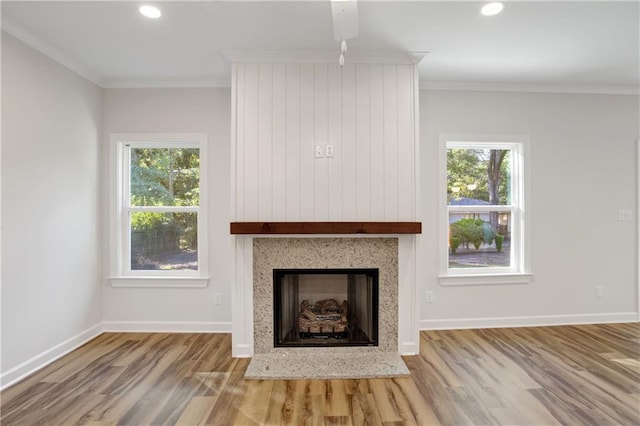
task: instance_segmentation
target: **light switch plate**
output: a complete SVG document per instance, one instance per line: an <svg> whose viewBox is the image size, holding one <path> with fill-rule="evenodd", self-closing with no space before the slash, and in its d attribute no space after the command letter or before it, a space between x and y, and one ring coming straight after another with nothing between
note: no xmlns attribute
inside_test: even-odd
<svg viewBox="0 0 640 426"><path fill-rule="evenodd" d="M334 145L330 144L327 144L325 148L326 148L326 157L329 158L334 156Z"/></svg>

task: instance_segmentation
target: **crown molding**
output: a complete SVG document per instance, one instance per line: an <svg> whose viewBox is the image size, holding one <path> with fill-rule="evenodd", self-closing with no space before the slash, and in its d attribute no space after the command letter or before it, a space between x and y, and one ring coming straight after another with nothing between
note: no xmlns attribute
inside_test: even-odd
<svg viewBox="0 0 640 426"><path fill-rule="evenodd" d="M106 79L89 68L74 60L39 37L26 30L16 23L5 19L2 23L2 31L10 35L93 83L103 88L197 88L201 87L218 88L227 88L231 86L231 78L174 78ZM584 85L562 84L501 83L452 81L438 81L420 80L420 89L434 90L551 93L629 95L640 96L640 86L626 85ZM338 63L339 51L270 51L224 50L221 54L231 62L283 62L306 63ZM429 52L385 51L349 51L346 55L346 63L411 64L419 64Z"/></svg>
<svg viewBox="0 0 640 426"><path fill-rule="evenodd" d="M338 63L338 59L340 52L337 48L335 51L259 51L237 50L223 50L222 53L225 58L231 62L280 62L303 63ZM345 63L352 63L402 64L418 64L425 56L429 52L385 51L353 51L349 50L345 55Z"/></svg>
<svg viewBox="0 0 640 426"><path fill-rule="evenodd" d="M137 88L227 88L231 87L231 77L227 78L192 78L188 79L170 78L156 79L158 78L130 79L113 79L104 81L103 88L118 88L122 89Z"/></svg>
<svg viewBox="0 0 640 426"><path fill-rule="evenodd" d="M437 81L432 81L420 80L419 87L422 90L464 91L505 92L553 93L580 94L597 94L620 95L632 95L636 96L640 95L640 86L616 85L587 85L553 84L502 83Z"/></svg>
<svg viewBox="0 0 640 426"><path fill-rule="evenodd" d="M104 79L88 68L69 57L40 38L16 24L7 20L3 20L2 25L2 31L12 36L28 46L48 57L93 83L104 88Z"/></svg>

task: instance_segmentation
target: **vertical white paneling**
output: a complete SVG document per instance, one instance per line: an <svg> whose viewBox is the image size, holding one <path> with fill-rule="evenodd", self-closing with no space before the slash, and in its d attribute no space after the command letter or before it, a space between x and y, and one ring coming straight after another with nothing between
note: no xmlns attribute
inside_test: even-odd
<svg viewBox="0 0 640 426"><path fill-rule="evenodd" d="M358 64L356 67L355 80L356 106L356 137L355 137L356 149L356 219L368 222L371 218L370 201L371 196L370 187L371 180L370 177L371 170L370 165L370 128L371 124L370 119L370 65L366 64Z"/></svg>
<svg viewBox="0 0 640 426"><path fill-rule="evenodd" d="M272 174L273 178L272 207L273 214L271 218L260 218L260 220L267 220L282 221L286 220L287 192L286 194L287 182L286 168L287 164L286 124L287 120L286 109L287 90L286 71L286 64L280 63L273 63L273 90L272 131L273 135L272 144Z"/></svg>
<svg viewBox="0 0 640 426"><path fill-rule="evenodd" d="M300 151L301 153L300 138L301 125L300 120L300 88L301 64L289 63L286 66L286 83L287 87L286 106L286 212L286 221L296 221L300 220L300 204L301 187L300 182L301 174Z"/></svg>
<svg viewBox="0 0 640 426"><path fill-rule="evenodd" d="M420 299L418 290L419 286L415 285L417 278L417 263L418 244L416 236L410 235L403 235L398 238L398 320L399 324L398 333L398 349L401 355L414 355L419 354L420 344L419 331L418 322L414 319L419 318Z"/></svg>
<svg viewBox="0 0 640 426"><path fill-rule="evenodd" d="M231 187L230 208L231 220L237 220L237 197L240 192L237 185L238 170L238 152L237 129L238 125L237 120L237 112L236 112L239 103L237 97L237 72L238 64L233 62L232 66L231 77L232 81L231 98L231 130L230 134L231 138L230 145L230 181Z"/></svg>
<svg viewBox="0 0 640 426"><path fill-rule="evenodd" d="M253 353L253 297L253 278L252 274L248 272L253 264L253 245L251 237L241 236L236 236L234 250L235 268L235 280L231 297L233 309L231 310L232 316L232 357L250 357Z"/></svg>
<svg viewBox="0 0 640 426"><path fill-rule="evenodd" d="M328 165L328 221L342 221L342 157L342 80L341 68L336 64L329 64L328 69L328 138L327 143L334 146L334 158L326 158Z"/></svg>
<svg viewBox="0 0 640 426"><path fill-rule="evenodd" d="M301 64L300 87L300 165L300 219L306 221L314 221L314 215L314 143L314 66L310 63Z"/></svg>
<svg viewBox="0 0 640 426"><path fill-rule="evenodd" d="M244 205L245 209L244 216L246 221L253 221L257 220L258 214L258 136L259 122L258 118L259 100L259 64L255 63L250 63L245 65L245 73L244 114L244 179L245 188L244 197Z"/></svg>
<svg viewBox="0 0 640 426"><path fill-rule="evenodd" d="M341 152L342 164L342 220L347 221L354 221L357 219L356 202L356 165L357 160L356 153L356 102L355 65L351 64L346 64L342 70L342 103L343 107L342 114L342 148Z"/></svg>
<svg viewBox="0 0 640 426"><path fill-rule="evenodd" d="M328 64L314 64L314 137L315 145L326 146L328 139ZM314 160L314 216L313 220L320 221L325 221L329 219L328 184L328 161L324 158Z"/></svg>
<svg viewBox="0 0 640 426"><path fill-rule="evenodd" d="M245 192L245 165L244 158L245 150L244 148L245 130L244 107L247 101L244 96L245 92L245 64L236 64L235 82L236 84L235 89L237 102L235 110L236 122L235 128L236 130L236 173L235 177L236 181L236 187L235 208L233 216L239 221L245 220L244 196Z"/></svg>
<svg viewBox="0 0 640 426"><path fill-rule="evenodd" d="M295 221L410 221L416 219L417 175L416 78L414 65L348 64L343 68L334 63L236 63L233 72L234 116L234 192L236 220ZM334 157L315 158L315 147L320 146L323 150L328 143L334 147Z"/></svg>
<svg viewBox="0 0 640 426"><path fill-rule="evenodd" d="M397 65L397 117L398 121L397 128L398 164L398 186L397 190L398 196L398 220L407 221L415 220L415 201L414 160L415 156L413 118L414 120L412 91L413 81L412 68L408 65Z"/></svg>
<svg viewBox="0 0 640 426"><path fill-rule="evenodd" d="M273 180L272 138L273 116L273 64L269 63L261 63L259 66L259 103L258 148L257 152L258 158L258 208L256 220L259 218L271 218L273 215L272 204Z"/></svg>
<svg viewBox="0 0 640 426"><path fill-rule="evenodd" d="M385 189L384 172L384 139L383 135L384 131L384 113L383 70L382 65L370 65L370 104L369 108L370 118L370 182L371 187L370 198L370 214L371 220L378 221L385 220L384 209L384 193Z"/></svg>
<svg viewBox="0 0 640 426"><path fill-rule="evenodd" d="M398 153L398 130L397 65L383 65L383 110L384 130L383 134L384 140L384 208L385 220L394 220L398 218Z"/></svg>

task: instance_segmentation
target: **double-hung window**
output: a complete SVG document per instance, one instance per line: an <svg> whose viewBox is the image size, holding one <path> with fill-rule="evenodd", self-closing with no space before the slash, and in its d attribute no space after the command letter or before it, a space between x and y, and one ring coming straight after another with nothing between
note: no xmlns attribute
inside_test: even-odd
<svg viewBox="0 0 640 426"><path fill-rule="evenodd" d="M116 163L112 191L113 205L111 217L112 229L112 282L122 285L139 285L144 280L148 286L179 280L185 280L193 285L205 285L207 272L206 191L206 134L118 134L112 136L112 153Z"/></svg>
<svg viewBox="0 0 640 426"><path fill-rule="evenodd" d="M500 284L529 282L528 244L526 216L525 163L527 140L524 136L492 137L450 136L442 135L441 140L441 162L443 169L441 184L441 197L443 208L441 227L441 267L440 280L442 284Z"/></svg>

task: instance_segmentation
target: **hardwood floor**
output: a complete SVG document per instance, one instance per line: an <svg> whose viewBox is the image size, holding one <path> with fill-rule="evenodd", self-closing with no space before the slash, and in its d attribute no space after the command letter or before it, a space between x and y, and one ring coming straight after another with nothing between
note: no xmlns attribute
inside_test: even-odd
<svg viewBox="0 0 640 426"><path fill-rule="evenodd" d="M1 393L1 425L127 424L173 424L190 425L321 424L514 425L553 424L640 425L640 323L626 324L421 332L421 356L405 358L412 377L395 379L350 380L251 381L242 379L249 360L230 358L231 335L209 334L104 334L12 387Z"/></svg>

